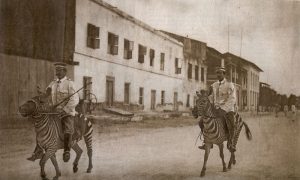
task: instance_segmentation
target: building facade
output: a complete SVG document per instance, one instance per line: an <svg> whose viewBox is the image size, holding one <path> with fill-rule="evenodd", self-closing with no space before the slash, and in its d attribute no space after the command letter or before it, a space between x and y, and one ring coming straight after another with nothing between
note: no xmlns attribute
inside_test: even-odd
<svg viewBox="0 0 300 180"><path fill-rule="evenodd" d="M218 80L217 77L215 70L216 70L216 67L224 67L224 63L223 54L215 49L211 47L207 47L207 54L206 52L207 58L207 86L211 86L212 84Z"/></svg>
<svg viewBox="0 0 300 180"><path fill-rule="evenodd" d="M184 58L181 66L181 70L183 77L183 94L184 106L187 108L191 107L195 105L196 97L196 92L202 89L206 89L207 79L207 70L206 43L193 39L165 31L161 31L164 33L173 38L184 44L183 45L183 54Z"/></svg>
<svg viewBox="0 0 300 180"><path fill-rule="evenodd" d="M207 81L209 86L210 85L217 80L216 74L214 69L221 66L226 68L226 79L234 84L236 90L237 106L238 110L256 110L258 106L259 90L259 73L263 71L258 67L258 66L251 62L245 59L228 52L223 54L213 48L209 47L208 46L207 51L208 77Z"/></svg>
<svg viewBox="0 0 300 180"><path fill-rule="evenodd" d="M118 107L130 110L182 110L183 92L182 87L183 81L183 77L182 73L177 71L182 67L177 66L183 59L183 45L176 40L154 29L142 22L102 1L94 0L84 1L76 0L76 16L74 61L80 64L74 67L74 77L76 86L79 87L88 81L93 83L88 90L97 96L98 100L103 107ZM85 98L85 90L80 94L81 98Z"/></svg>
<svg viewBox="0 0 300 180"><path fill-rule="evenodd" d="M263 71L255 64L245 59L228 52L224 54L223 55L225 62L225 66L228 72L228 79L230 79L235 85L236 89L237 101L237 105L240 110L253 110L251 111L257 110L258 105L259 91L259 73Z"/></svg>
<svg viewBox="0 0 300 180"><path fill-rule="evenodd" d="M18 107L31 97L37 95L37 86L44 90L54 78L54 74L53 61L63 61L69 64L69 76L73 79L72 57L73 53L74 39L72 36L73 32L74 19L75 15L71 13L76 9L69 7L75 7L75 2L62 0L60 1L42 1L30 0L26 1L18 0L12 1L1 1L0 22L0 80L1 84L0 89L0 120L6 120L17 117Z"/></svg>
<svg viewBox="0 0 300 180"><path fill-rule="evenodd" d="M277 99L277 94L275 90L273 90L269 84L262 82L260 82L259 85L259 111L265 112L266 111L270 111L271 109L271 107L276 106L274 105L278 104Z"/></svg>

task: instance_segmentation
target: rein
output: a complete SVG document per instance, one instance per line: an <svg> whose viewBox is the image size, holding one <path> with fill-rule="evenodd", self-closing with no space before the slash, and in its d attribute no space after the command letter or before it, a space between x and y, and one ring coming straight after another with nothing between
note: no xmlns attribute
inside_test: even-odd
<svg viewBox="0 0 300 180"><path fill-rule="evenodd" d="M40 112L38 114L38 111L39 103L36 101L32 99L27 101L28 102L33 102L35 104L35 108L33 112L33 113L30 114L30 116L35 117L39 117L39 115L58 115L61 113L53 112L54 113L50 112L49 113L45 112L46 113Z"/></svg>

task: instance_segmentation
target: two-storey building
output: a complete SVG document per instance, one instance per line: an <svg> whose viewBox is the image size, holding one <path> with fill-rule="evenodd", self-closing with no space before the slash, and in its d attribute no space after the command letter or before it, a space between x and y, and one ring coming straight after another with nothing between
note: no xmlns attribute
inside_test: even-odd
<svg viewBox="0 0 300 180"><path fill-rule="evenodd" d="M263 71L255 64L245 59L228 52L223 54L213 48L209 47L207 49L207 58L208 72L207 77L208 75L207 81L209 86L217 80L215 71L216 67L226 67L226 79L234 84L236 92L237 103L236 105L239 110L249 110L252 108L253 110L257 109L258 105L259 91L259 73Z"/></svg>
<svg viewBox="0 0 300 180"><path fill-rule="evenodd" d="M94 83L84 92L92 91L98 98L98 101L104 106L125 107L129 110L139 109L148 110L163 110L164 106L169 109L172 105L173 110L178 110L183 98L182 81L183 77L178 64L183 60L183 44L127 14L120 10L100 0L92 0L86 1L76 0L76 13L74 61L80 64L74 67L74 77L77 88L88 82ZM81 93L81 98L86 98L85 93Z"/></svg>
<svg viewBox="0 0 300 180"><path fill-rule="evenodd" d="M196 91L200 91L202 89L206 89L207 79L207 67L208 69L207 63L206 48L206 43L187 37L172 33L164 31L163 32L171 37L176 39L183 44L183 56L184 56L181 67L181 70L183 78L183 94L184 106L188 108L195 105L196 95Z"/></svg>

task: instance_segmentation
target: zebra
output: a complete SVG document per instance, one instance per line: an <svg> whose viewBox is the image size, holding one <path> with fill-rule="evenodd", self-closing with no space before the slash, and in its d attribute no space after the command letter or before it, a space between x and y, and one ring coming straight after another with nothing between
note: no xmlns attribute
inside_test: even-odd
<svg viewBox="0 0 300 180"><path fill-rule="evenodd" d="M202 177L205 176L206 166L207 160L211 149L213 144L218 145L222 162L223 168L223 172L227 172L226 164L224 160L224 156L223 149L224 147L223 142L229 140L229 136L225 120L221 118L218 118L215 114L215 110L214 106L210 102L208 97L205 93L204 95L199 96L196 102L196 106L193 108L192 113L195 118L201 117L202 122L203 120L204 130L203 134L205 145L205 150L204 161L200 176ZM252 140L252 135L250 130L248 126L242 119L240 115L236 112L234 116L235 118L234 123L235 131L233 135L232 146L235 147L237 143L239 135L243 126L245 127L246 136L248 140ZM228 169L231 169L231 165L236 163L234 151L230 149L231 155L228 165ZM227 144L228 146L228 141Z"/></svg>
<svg viewBox="0 0 300 180"><path fill-rule="evenodd" d="M31 117L34 121L34 125L37 136L37 143L45 152L41 157L39 164L41 169L41 176L43 180L47 180L47 179L44 167L49 157L54 167L55 167L56 175L53 179L56 180L61 176L61 172L57 163L55 154L58 149L63 149L64 145L63 140L63 131L61 122L59 114L51 113L51 108L47 100L46 96L40 95L29 100L19 107L20 114L24 117ZM89 161L87 173L90 173L93 167L92 162L92 137L93 129L92 125L91 120L87 119L83 114L78 114L79 122L83 123L84 129L81 133L85 142L87 148L87 152ZM71 145L72 149L76 152L76 157L73 163L73 171L75 174L78 170L78 162L80 158L83 151L77 143L81 138L81 137L75 140L73 138Z"/></svg>

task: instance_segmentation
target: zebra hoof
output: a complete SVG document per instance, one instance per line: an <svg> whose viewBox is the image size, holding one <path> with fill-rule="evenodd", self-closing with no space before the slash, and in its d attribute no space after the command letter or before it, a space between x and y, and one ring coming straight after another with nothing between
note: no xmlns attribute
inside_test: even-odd
<svg viewBox="0 0 300 180"><path fill-rule="evenodd" d="M223 172L227 172L227 168L225 167L223 167Z"/></svg>
<svg viewBox="0 0 300 180"><path fill-rule="evenodd" d="M56 176L52 178L54 179L52 180L58 180L60 178Z"/></svg>
<svg viewBox="0 0 300 180"><path fill-rule="evenodd" d="M201 171L200 176L200 177L204 177L205 175L205 171Z"/></svg>
<svg viewBox="0 0 300 180"><path fill-rule="evenodd" d="M78 167L74 165L73 167L73 171L75 174L78 170Z"/></svg>
<svg viewBox="0 0 300 180"><path fill-rule="evenodd" d="M46 176L46 174L42 174L44 175L41 175L42 180L49 180Z"/></svg>
<svg viewBox="0 0 300 180"><path fill-rule="evenodd" d="M233 165L237 164L236 163L236 160L233 160Z"/></svg>
<svg viewBox="0 0 300 180"><path fill-rule="evenodd" d="M86 173L87 171L87 173L91 173L91 169L87 169Z"/></svg>

